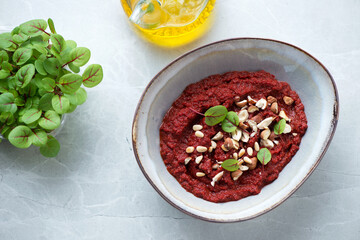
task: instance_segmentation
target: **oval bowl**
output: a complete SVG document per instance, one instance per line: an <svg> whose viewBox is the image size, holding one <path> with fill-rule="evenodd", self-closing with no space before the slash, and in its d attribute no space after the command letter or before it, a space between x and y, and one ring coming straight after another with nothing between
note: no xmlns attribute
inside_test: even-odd
<svg viewBox="0 0 360 240"><path fill-rule="evenodd" d="M338 95L335 83L328 70L316 59L301 49L290 44L274 40L253 38L239 38L220 41L199 48L187 53L173 61L155 76L147 86L138 104L133 121L132 136L134 153L138 163L144 175L157 192L170 204L185 213L200 219L216 222L234 222L250 219L265 213L279 205L294 193L315 169L324 155L334 134L338 119ZM259 194L236 201L221 203L212 203L196 197L185 190L167 170L160 155L159 130L163 117L173 103L179 96L188 84L197 82L210 75L223 73L231 71L256 71L263 70L271 73L280 81L288 82L293 90L297 92L304 104L308 122L308 129L301 142L300 149L274 182L264 187Z"/></svg>

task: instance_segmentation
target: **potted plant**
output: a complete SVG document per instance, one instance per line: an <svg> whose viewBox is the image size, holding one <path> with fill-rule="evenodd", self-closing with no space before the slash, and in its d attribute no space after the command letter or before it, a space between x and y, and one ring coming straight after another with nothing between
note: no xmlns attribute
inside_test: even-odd
<svg viewBox="0 0 360 240"><path fill-rule="evenodd" d="M55 157L61 148L59 142L52 136L52 132L60 126L61 119L65 114L73 112L77 106L82 104L86 101L87 95L86 90L82 87L93 88L102 81L103 75L102 67L98 64L91 64L80 74L80 68L88 63L91 54L88 48L77 46L76 42L64 39L61 35L56 33L52 19L47 20L37 19L23 23L10 32L0 34L0 132L4 139L8 139L11 144L19 148L27 148L33 145L40 147L41 154L47 157ZM50 31L46 31L49 25Z"/></svg>

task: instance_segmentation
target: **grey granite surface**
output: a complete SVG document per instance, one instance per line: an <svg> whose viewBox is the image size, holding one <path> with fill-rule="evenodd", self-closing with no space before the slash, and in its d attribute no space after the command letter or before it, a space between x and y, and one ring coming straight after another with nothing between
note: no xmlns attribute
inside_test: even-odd
<svg viewBox="0 0 360 240"><path fill-rule="evenodd" d="M92 50L91 62L103 64L105 78L99 87L88 90L88 101L68 117L64 127L58 136L62 149L57 158L47 159L41 156L37 148L18 150L6 142L0 143L0 240L89 239L241 239L360 239L360 128L358 123L360 99L360 0L348 0L289 1L281 0L217 0L214 24L209 33L199 40L186 46L171 50L156 47L140 39L130 27L118 0L97 1L93 0L62 1L28 0L0 0L0 32L4 32L25 21L34 18L53 18L58 32L68 39L73 39ZM142 92L153 76L175 58L192 49L211 42L234 37L256 37L276 39L293 44L307 51L321 61L328 69L336 81L340 97L340 118L336 134L327 153L318 167L301 188L280 206L268 213L249 221L229 224L210 223L195 219L176 210L162 199L150 185L142 174L134 158L131 141L131 124L137 102Z"/></svg>

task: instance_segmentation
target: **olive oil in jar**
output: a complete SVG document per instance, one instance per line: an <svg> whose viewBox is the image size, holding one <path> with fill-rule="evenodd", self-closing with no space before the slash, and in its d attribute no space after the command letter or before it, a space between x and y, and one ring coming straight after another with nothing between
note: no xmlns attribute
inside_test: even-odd
<svg viewBox="0 0 360 240"><path fill-rule="evenodd" d="M151 42L161 46L174 47L186 44L200 37L207 31L211 24L210 16L216 0L121 0L124 9L130 20L137 29L141 36L142 36Z"/></svg>

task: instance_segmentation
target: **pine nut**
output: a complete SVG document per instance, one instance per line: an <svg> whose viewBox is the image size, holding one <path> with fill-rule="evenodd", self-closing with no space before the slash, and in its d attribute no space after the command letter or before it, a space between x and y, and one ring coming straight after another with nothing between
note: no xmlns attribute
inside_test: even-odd
<svg viewBox="0 0 360 240"><path fill-rule="evenodd" d="M245 153L245 149L241 149L239 152L238 156L239 158L243 156Z"/></svg>
<svg viewBox="0 0 360 240"><path fill-rule="evenodd" d="M194 152L194 150L195 148L191 146L186 148L186 153L190 153Z"/></svg>
<svg viewBox="0 0 360 240"><path fill-rule="evenodd" d="M190 162L192 158L190 157L186 157L188 158L185 158L184 162L186 166L189 162Z"/></svg>
<svg viewBox="0 0 360 240"><path fill-rule="evenodd" d="M251 159L248 157L244 157L244 162L250 164L252 163Z"/></svg>
<svg viewBox="0 0 360 240"><path fill-rule="evenodd" d="M217 146L217 143L215 141L211 141L211 146L214 150Z"/></svg>
<svg viewBox="0 0 360 240"><path fill-rule="evenodd" d="M251 156L253 155L253 149L250 147L248 147L247 150L248 155Z"/></svg>
<svg viewBox="0 0 360 240"><path fill-rule="evenodd" d="M257 142L256 143L255 141L254 148L257 153L260 149L259 143Z"/></svg>
<svg viewBox="0 0 360 240"><path fill-rule="evenodd" d="M242 171L246 171L250 168L248 166L240 165L239 169Z"/></svg>
<svg viewBox="0 0 360 240"><path fill-rule="evenodd" d="M201 125L193 125L193 130L195 131L199 131L203 129L203 126Z"/></svg>
<svg viewBox="0 0 360 240"><path fill-rule="evenodd" d="M204 134L200 131L196 131L195 133L195 137L196 136L200 138L203 138L204 136Z"/></svg>
<svg viewBox="0 0 360 240"><path fill-rule="evenodd" d="M197 172L196 175L197 177L201 177L205 176L205 173L201 172Z"/></svg>
<svg viewBox="0 0 360 240"><path fill-rule="evenodd" d="M208 151L207 150L207 148L203 146L197 146L196 148L197 152L201 152L200 153Z"/></svg>

